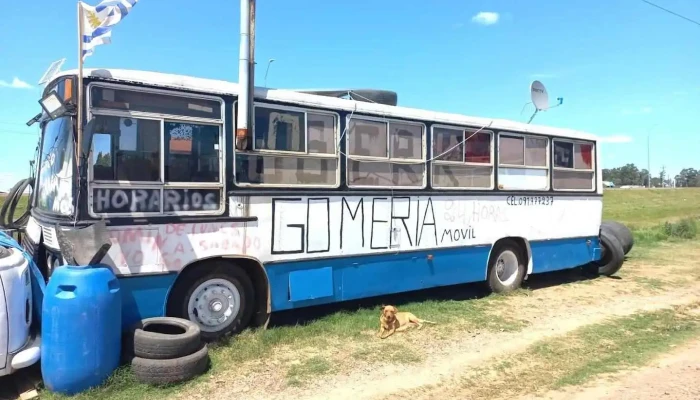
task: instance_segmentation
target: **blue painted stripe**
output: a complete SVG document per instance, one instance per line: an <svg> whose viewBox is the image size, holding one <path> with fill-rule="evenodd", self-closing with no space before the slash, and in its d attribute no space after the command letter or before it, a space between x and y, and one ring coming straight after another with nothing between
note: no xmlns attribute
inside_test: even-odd
<svg viewBox="0 0 700 400"><path fill-rule="evenodd" d="M570 268L582 265L600 258L599 240L596 236L589 238L580 238L561 240L539 241L530 243L532 253L533 267L532 273L538 273L554 271Z"/></svg>
<svg viewBox="0 0 700 400"><path fill-rule="evenodd" d="M272 312L308 306L450 285L486 281L487 265L491 245L384 254L314 260L305 260L266 264L265 268L269 278ZM533 273L552 271L580 266L598 258L600 253L598 238L592 237L531 242L533 257ZM315 276L303 271L325 270L332 269L332 284L325 273ZM301 277L310 279L305 283L300 282ZM432 260L427 259L432 254Z"/></svg>
<svg viewBox="0 0 700 400"><path fill-rule="evenodd" d="M178 274L168 274L166 275L146 275L138 276L120 277L119 282L122 295L122 326L125 328L142 319L147 318L165 316L166 301L170 290Z"/></svg>
<svg viewBox="0 0 700 400"><path fill-rule="evenodd" d="M307 260L270 264L265 267L270 284L272 310L276 311L327 303L448 285L485 280L486 274L485 266L488 258L490 246L444 249L430 251L410 252L316 260ZM327 287L314 289L315 293L290 295L290 276L299 271L328 268L332 268L332 291L325 297L313 297L317 293L326 292ZM295 302L295 298L306 298ZM433 255L432 260L427 259L429 255Z"/></svg>

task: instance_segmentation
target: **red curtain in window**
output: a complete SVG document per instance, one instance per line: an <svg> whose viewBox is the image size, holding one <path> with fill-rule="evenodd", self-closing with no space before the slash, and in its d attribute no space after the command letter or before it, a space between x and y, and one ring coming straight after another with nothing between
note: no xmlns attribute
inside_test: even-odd
<svg viewBox="0 0 700 400"><path fill-rule="evenodd" d="M471 132L466 132L466 136L469 138L465 143L465 161L473 163L490 163L490 157L491 153L490 148L490 134L484 133L478 133L474 134Z"/></svg>
<svg viewBox="0 0 700 400"><path fill-rule="evenodd" d="M592 167L592 146L583 144L580 146L581 158L584 164L586 169L591 169Z"/></svg>

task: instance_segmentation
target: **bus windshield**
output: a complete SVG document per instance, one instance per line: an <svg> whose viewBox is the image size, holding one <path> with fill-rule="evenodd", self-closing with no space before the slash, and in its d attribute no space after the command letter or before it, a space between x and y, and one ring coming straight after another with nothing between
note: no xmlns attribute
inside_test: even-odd
<svg viewBox="0 0 700 400"><path fill-rule="evenodd" d="M73 173L74 148L72 132L73 128L73 122L71 116L65 116L47 122L43 129L41 149L38 172L37 202L35 206L42 210L63 215L71 215L73 211L73 185L72 181Z"/></svg>

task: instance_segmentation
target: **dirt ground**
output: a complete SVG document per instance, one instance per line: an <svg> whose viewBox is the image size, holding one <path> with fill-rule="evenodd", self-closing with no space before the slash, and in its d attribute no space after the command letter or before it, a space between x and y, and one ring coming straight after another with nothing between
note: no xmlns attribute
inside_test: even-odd
<svg viewBox="0 0 700 400"><path fill-rule="evenodd" d="M549 393L543 396L531 397L532 396L522 397L521 400L543 399L548 400L587 400L591 399L608 400L654 400L658 399L677 400L695 400L700 399L700 339L690 344L677 349L671 354L657 360L651 365L638 370L616 375L604 380L599 380L585 387L566 391Z"/></svg>
<svg viewBox="0 0 700 400"><path fill-rule="evenodd" d="M320 355L337 361L337 365L301 385L289 385L287 378L289 367L289 350L282 356L273 356L256 365L251 365L247 372L226 376L213 376L207 381L181 392L177 397L183 399L228 399L232 398L261 399L403 399L464 398L454 391L453 383L471 369L493 362L505 355L516 353L543 339L564 335L584 326L601 322L612 317L628 316L645 311L655 311L678 305L685 305L700 302L700 248L697 241L678 244L666 244L639 257L634 256L626 262L618 278L600 278L590 281L556 285L542 285L540 280L533 280L528 294L509 297L494 310L495 315L518 319L526 323L524 328L517 331L456 331L441 327L430 327L389 338L403 351L420 355L418 363L383 362L381 356L365 361L348 358L348 344L343 343L318 351ZM700 399L697 385L690 382L700 382L700 341L693 346L640 371L603 381L580 392L575 387L569 392L548 393L550 399L636 398ZM306 356L299 352L295 360L302 359Z"/></svg>

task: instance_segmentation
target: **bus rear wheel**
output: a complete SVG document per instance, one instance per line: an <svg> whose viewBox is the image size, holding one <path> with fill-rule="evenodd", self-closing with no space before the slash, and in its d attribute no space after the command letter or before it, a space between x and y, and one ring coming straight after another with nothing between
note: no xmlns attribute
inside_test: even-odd
<svg viewBox="0 0 700 400"><path fill-rule="evenodd" d="M517 289L521 286L525 273L525 268L521 249L516 245L511 242L505 242L494 247L489 262L487 277L487 282L491 291L495 293L506 293Z"/></svg>
<svg viewBox="0 0 700 400"><path fill-rule="evenodd" d="M208 268L203 266L197 272L182 279L174 290L169 314L189 320L199 325L202 339L206 341L218 340L229 334L236 334L247 327L253 313L254 304L254 292L251 280L244 271L236 267L217 263Z"/></svg>

